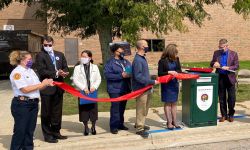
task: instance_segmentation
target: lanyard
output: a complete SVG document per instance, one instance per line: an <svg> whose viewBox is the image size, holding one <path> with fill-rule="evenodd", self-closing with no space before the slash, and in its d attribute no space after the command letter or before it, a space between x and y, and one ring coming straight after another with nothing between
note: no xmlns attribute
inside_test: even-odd
<svg viewBox="0 0 250 150"><path fill-rule="evenodd" d="M118 62L119 61L115 61L116 64L122 67L123 71L125 71L126 70L123 64ZM125 64L125 61L124 62Z"/></svg>

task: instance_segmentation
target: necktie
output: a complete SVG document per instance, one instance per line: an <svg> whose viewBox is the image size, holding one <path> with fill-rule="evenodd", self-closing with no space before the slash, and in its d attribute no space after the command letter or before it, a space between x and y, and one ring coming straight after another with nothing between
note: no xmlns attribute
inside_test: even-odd
<svg viewBox="0 0 250 150"><path fill-rule="evenodd" d="M55 66L56 71L57 70L56 66L56 62L55 57L53 53L54 52L50 52L49 54L54 66Z"/></svg>
<svg viewBox="0 0 250 150"><path fill-rule="evenodd" d="M52 52L49 53L51 59L54 65L55 60L54 56Z"/></svg>

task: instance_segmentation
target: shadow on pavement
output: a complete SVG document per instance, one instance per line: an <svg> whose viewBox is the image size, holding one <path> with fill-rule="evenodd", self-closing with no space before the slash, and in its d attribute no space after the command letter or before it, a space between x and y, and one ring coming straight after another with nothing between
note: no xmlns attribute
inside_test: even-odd
<svg viewBox="0 0 250 150"><path fill-rule="evenodd" d="M12 90L11 89L10 81L8 80L1 80L0 78L0 91Z"/></svg>
<svg viewBox="0 0 250 150"><path fill-rule="evenodd" d="M153 126L161 128L164 128L162 122L159 122L159 121L148 118L146 118L145 125L149 126ZM130 119L129 117L129 122L133 124L134 125L136 117L135 119L135 117L131 117Z"/></svg>
<svg viewBox="0 0 250 150"><path fill-rule="evenodd" d="M2 143L3 147L7 149L10 149L10 146L12 135L0 135L0 143Z"/></svg>
<svg viewBox="0 0 250 150"><path fill-rule="evenodd" d="M244 123L250 123L250 114L247 114L245 110L236 110L235 115L236 113L235 117L236 115L235 121L241 122ZM239 116L241 117L237 118L237 114L241 115Z"/></svg>

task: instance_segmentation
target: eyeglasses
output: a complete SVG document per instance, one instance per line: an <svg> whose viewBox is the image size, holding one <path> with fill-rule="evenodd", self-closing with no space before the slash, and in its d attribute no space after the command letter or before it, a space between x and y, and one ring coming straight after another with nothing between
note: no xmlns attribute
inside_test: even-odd
<svg viewBox="0 0 250 150"><path fill-rule="evenodd" d="M43 44L44 47L52 47L52 44Z"/></svg>

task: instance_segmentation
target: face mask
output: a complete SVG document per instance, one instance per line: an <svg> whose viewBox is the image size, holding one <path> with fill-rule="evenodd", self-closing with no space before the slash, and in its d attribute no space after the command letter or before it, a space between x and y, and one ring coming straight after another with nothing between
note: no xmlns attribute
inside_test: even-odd
<svg viewBox="0 0 250 150"><path fill-rule="evenodd" d="M124 58L125 54L124 52L118 52L120 53L120 57L123 58Z"/></svg>
<svg viewBox="0 0 250 150"><path fill-rule="evenodd" d="M31 68L33 63L32 59L31 61L30 59L28 62L27 60L26 66L27 68Z"/></svg>
<svg viewBox="0 0 250 150"><path fill-rule="evenodd" d="M146 53L149 51L149 47L144 47L145 54Z"/></svg>
<svg viewBox="0 0 250 150"><path fill-rule="evenodd" d="M53 48L51 47L44 47L44 50L47 52L52 52L53 50Z"/></svg>
<svg viewBox="0 0 250 150"><path fill-rule="evenodd" d="M81 65L82 64L88 64L90 61L90 59L88 58L80 58Z"/></svg>

